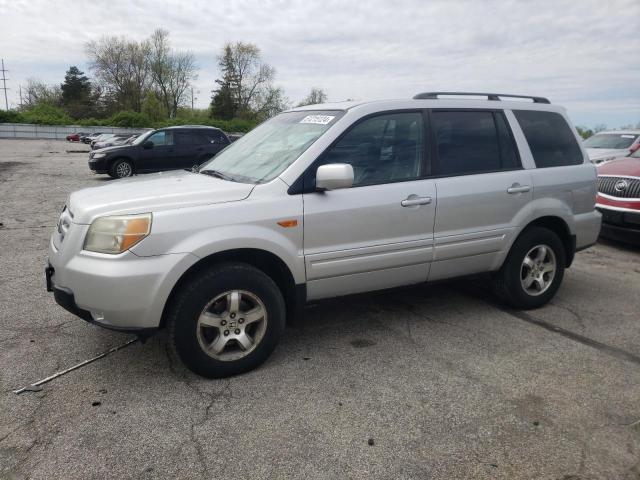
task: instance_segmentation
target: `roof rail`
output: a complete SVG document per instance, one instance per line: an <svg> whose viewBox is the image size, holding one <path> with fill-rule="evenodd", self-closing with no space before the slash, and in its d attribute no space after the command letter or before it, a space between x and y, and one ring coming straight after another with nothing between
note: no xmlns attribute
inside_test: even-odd
<svg viewBox="0 0 640 480"><path fill-rule="evenodd" d="M509 94L487 93L461 92L423 92L415 95L412 99L438 99L439 96L447 95L448 96L486 96L488 100L495 101L500 101L501 97L518 98L531 99L535 103L551 104L547 98L534 96L515 95Z"/></svg>

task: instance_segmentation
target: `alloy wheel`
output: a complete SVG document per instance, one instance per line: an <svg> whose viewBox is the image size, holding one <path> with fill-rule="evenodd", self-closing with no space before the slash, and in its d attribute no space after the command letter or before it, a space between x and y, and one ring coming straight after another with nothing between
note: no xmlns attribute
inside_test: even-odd
<svg viewBox="0 0 640 480"><path fill-rule="evenodd" d="M264 337L268 321L266 308L263 302L254 294L243 290L231 290L218 295L205 306L200 315L197 322L197 336L200 346L206 354L217 360L224 361L232 361L241 359L256 349Z"/></svg>

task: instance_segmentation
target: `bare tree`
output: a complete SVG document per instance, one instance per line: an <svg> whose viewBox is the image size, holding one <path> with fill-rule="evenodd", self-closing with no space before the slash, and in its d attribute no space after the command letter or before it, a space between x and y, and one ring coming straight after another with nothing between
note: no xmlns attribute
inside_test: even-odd
<svg viewBox="0 0 640 480"><path fill-rule="evenodd" d="M44 103L59 106L62 102L62 92L59 85L48 85L38 79L32 78L28 78L26 87L24 89L22 100L22 108L27 109L36 105Z"/></svg>
<svg viewBox="0 0 640 480"><path fill-rule="evenodd" d="M150 53L149 57L150 69L153 83L158 92L160 98L170 117L175 117L179 106L184 104L191 81L195 79L197 68L194 55L190 52L172 52L168 38L169 32L163 29L157 29L150 38Z"/></svg>
<svg viewBox="0 0 640 480"><path fill-rule="evenodd" d="M150 50L149 42L145 41L139 43L125 38L112 36L89 42L85 46L85 50L90 59L90 66L95 75L105 86L108 92L113 94L117 100L121 108L130 108L136 111L140 111L144 94L149 86L151 78L148 59Z"/></svg>
<svg viewBox="0 0 640 480"><path fill-rule="evenodd" d="M312 105L325 103L327 100L327 94L320 88L313 87L308 95L297 105L299 106Z"/></svg>
<svg viewBox="0 0 640 480"><path fill-rule="evenodd" d="M251 117L255 116L257 112L265 112L266 102L275 98L273 93L279 90L272 87L272 83L275 76L275 69L262 61L259 48L255 44L240 42L225 44L219 57L219 64L224 78L216 82L223 87L215 91L218 95L224 89L223 93L228 94L231 98L234 114L238 116ZM278 97L282 97L280 90Z"/></svg>

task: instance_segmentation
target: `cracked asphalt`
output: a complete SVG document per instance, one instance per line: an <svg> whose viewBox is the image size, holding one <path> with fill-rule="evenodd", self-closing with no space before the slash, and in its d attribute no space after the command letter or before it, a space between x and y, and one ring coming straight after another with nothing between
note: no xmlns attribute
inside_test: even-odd
<svg viewBox="0 0 640 480"><path fill-rule="evenodd" d="M213 382L191 375L169 354L163 332L144 344L136 343L48 383L40 391L14 395L11 391L95 356L132 338L90 325L60 309L45 290L43 270L49 236L69 191L110 181L87 170L87 154L65 152L84 148L60 141L0 139L0 479L304 478L397 479L640 479L640 249L604 242L578 254L552 304L524 314L502 307L485 291L482 278L337 299L307 307L303 323L288 330L272 358L260 369L238 377Z"/></svg>

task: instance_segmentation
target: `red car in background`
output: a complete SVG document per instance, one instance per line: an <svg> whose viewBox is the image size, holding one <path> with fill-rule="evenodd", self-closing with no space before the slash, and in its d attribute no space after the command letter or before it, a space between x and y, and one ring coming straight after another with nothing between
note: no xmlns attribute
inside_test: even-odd
<svg viewBox="0 0 640 480"><path fill-rule="evenodd" d="M82 132L78 132L66 136L66 140L68 141L79 142L81 136L86 135Z"/></svg>
<svg viewBox="0 0 640 480"><path fill-rule="evenodd" d="M598 179L598 191L596 201L596 208L603 214L601 236L612 239L640 245L640 149L627 156L604 163L597 167Z"/></svg>

